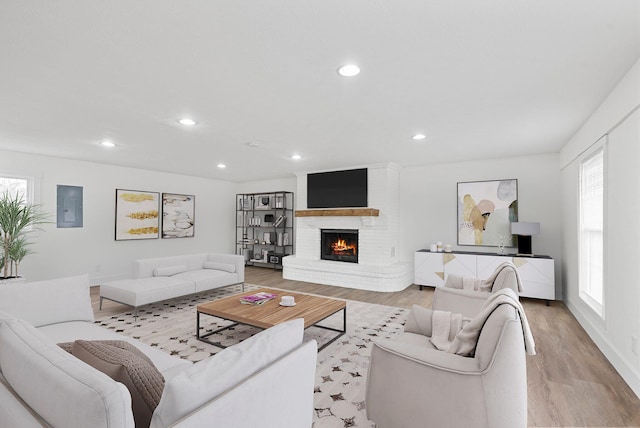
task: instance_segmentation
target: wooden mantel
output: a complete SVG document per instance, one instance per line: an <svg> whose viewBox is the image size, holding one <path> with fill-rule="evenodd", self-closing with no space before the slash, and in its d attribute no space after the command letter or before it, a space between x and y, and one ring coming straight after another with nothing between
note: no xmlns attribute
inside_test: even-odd
<svg viewBox="0 0 640 428"><path fill-rule="evenodd" d="M295 217L308 217L331 216L358 216L379 217L379 209L371 208L341 208L339 209L321 209L303 210L299 210L295 211Z"/></svg>

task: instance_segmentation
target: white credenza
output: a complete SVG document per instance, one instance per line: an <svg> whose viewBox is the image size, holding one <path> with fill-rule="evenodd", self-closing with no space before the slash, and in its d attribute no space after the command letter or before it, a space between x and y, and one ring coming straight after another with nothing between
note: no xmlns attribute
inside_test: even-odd
<svg viewBox="0 0 640 428"><path fill-rule="evenodd" d="M443 287L448 275L453 274L458 276L485 279L489 277L500 264L506 261L510 261L517 267L524 289L520 296L550 300L555 300L555 287L554 260L547 256L535 256L531 257L511 255L504 255L470 252L431 252L427 250L419 250L415 252L414 283L423 286Z"/></svg>

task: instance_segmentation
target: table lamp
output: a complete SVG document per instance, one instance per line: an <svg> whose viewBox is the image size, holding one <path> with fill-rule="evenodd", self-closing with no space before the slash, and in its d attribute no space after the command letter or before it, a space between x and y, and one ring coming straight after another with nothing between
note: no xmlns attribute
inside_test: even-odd
<svg viewBox="0 0 640 428"><path fill-rule="evenodd" d="M511 233L518 236L518 255L524 255L533 256L532 247L532 235L538 235L540 232L540 223L536 222L511 222Z"/></svg>

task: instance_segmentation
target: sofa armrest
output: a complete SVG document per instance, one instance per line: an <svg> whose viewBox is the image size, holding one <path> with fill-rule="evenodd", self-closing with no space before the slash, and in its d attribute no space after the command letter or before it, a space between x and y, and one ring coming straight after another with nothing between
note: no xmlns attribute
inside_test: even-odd
<svg viewBox="0 0 640 428"><path fill-rule="evenodd" d="M416 420L424 426L442 427L447 426L467 426L488 427L484 398L483 379L474 359L410 344L392 341L376 341L372 348L371 358L366 386L366 405L367 417L381 428L406 427L416 426ZM452 422L465 419L470 423L458 424ZM464 413L468 417L459 417Z"/></svg>
<svg viewBox="0 0 640 428"><path fill-rule="evenodd" d="M374 342L374 349L377 349L378 358L382 358L383 353L388 358L400 358L406 360L410 360L425 369L432 368L442 371L454 372L459 374L472 375L476 375L480 374L477 361L471 357L466 357L431 348L417 346L412 343L408 343L396 340L387 340L381 339Z"/></svg>
<svg viewBox="0 0 640 428"><path fill-rule="evenodd" d="M455 289L455 288L440 287L435 289L432 304L432 309L437 310L448 311L454 313L459 313L468 318L474 318L480 311L487 298L490 296L490 292L483 292L479 291Z"/></svg>
<svg viewBox="0 0 640 428"><path fill-rule="evenodd" d="M217 426L245 428L253 427L272 428L296 428L311 427L313 416L313 402L317 349L316 341L308 341L280 359L213 400L181 419L172 426L181 428L210 426L213 420Z"/></svg>
<svg viewBox="0 0 640 428"><path fill-rule="evenodd" d="M89 276L87 274L77 276L17 284L5 284L0 287L0 312L4 312L18 318L24 319L36 327L68 321L94 321L94 315L91 303Z"/></svg>
<svg viewBox="0 0 640 428"><path fill-rule="evenodd" d="M238 275L238 282L243 283L245 278L244 271L244 257L241 255L228 254L216 253L209 253L206 260L221 263L232 264L236 266L236 272Z"/></svg>

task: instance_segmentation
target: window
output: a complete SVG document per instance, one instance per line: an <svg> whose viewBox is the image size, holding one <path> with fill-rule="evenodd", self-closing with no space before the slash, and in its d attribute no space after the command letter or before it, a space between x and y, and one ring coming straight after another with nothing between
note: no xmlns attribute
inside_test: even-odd
<svg viewBox="0 0 640 428"><path fill-rule="evenodd" d="M33 195L33 180L28 177L22 177L4 174L0 171L0 195L3 195L7 191L11 197L15 197L16 193L23 197L25 201L33 203L34 196Z"/></svg>
<svg viewBox="0 0 640 428"><path fill-rule="evenodd" d="M579 294L582 299L603 318L604 274L603 270L604 262L604 176L605 169L604 165L605 153L602 143L596 150L582 161L580 165L579 222Z"/></svg>

